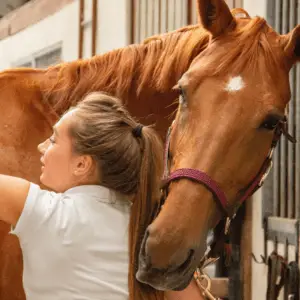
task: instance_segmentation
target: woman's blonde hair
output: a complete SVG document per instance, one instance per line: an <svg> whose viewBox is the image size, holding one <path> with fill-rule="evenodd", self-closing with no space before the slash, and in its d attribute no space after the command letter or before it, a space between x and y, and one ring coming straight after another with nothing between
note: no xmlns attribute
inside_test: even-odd
<svg viewBox="0 0 300 300"><path fill-rule="evenodd" d="M156 299L163 299L163 293L155 290L148 286L140 283L134 278L138 267L138 258L141 242L147 227L151 221L152 212L159 199L159 189L163 163L163 149L161 141L153 129L147 126L140 126L124 107L119 99L103 93L97 92L86 96L76 107L74 122L70 126L70 134L73 141L74 151L79 154L91 155L95 161L101 178L99 184L115 190L123 194L132 196L133 201L130 215L129 246L130 259L129 268L129 300Z"/></svg>

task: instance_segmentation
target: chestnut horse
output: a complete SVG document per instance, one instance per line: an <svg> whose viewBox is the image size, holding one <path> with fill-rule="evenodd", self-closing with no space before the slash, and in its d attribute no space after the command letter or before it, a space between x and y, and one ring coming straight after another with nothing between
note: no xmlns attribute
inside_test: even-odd
<svg viewBox="0 0 300 300"><path fill-rule="evenodd" d="M198 7L200 24L186 27L164 35L154 37L139 45L134 45L86 60L61 64L45 70L21 69L10 70L0 73L1 99L0 141L2 152L0 173L23 177L34 182L39 182L40 164L36 145L51 134L52 126L60 114L79 101L87 92L99 90L108 92L123 99L131 113L145 123L155 123L160 134L164 135L171 122L175 99L180 95L179 105L170 136L170 169L191 168L199 170L213 178L228 200L230 207L236 206L237 196L244 189L259 170L269 150L274 134L274 130L284 117L284 112L290 97L288 72L300 54L298 26L287 36L280 36L269 27L264 19L257 17L253 19L246 15L242 18L235 18L223 0L198 0ZM223 217L211 193L205 186L187 179L171 182L163 209L147 230L141 251L138 278L158 289L182 289L187 285L206 247L207 232ZM6 235L10 227L1 223L0 300L15 300L24 299L21 283L22 260L18 244L14 237Z"/></svg>
<svg viewBox="0 0 300 300"><path fill-rule="evenodd" d="M207 32L198 32L198 38L209 35L209 42L201 53L194 59L189 68L179 79L177 87L180 92L179 107L168 140L168 148L166 169L171 168L167 173L163 208L146 231L141 250L137 278L159 290L182 289L187 286L206 249L207 232L224 216L232 217L240 205L261 183L267 172L275 145L282 132L286 134L286 120L285 111L290 98L289 72L291 68L300 58L300 25L296 26L288 35L279 35L261 18L234 18L224 0L204 0L198 2L200 22Z"/></svg>

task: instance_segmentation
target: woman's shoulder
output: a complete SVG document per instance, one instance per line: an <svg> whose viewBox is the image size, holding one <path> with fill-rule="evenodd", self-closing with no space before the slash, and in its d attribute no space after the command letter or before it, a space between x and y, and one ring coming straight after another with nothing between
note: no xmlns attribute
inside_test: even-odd
<svg viewBox="0 0 300 300"><path fill-rule="evenodd" d="M117 192L113 190L100 185L81 185L75 186L63 192L57 192L45 189L45 188L38 185L34 183L31 183L28 195L28 200L40 198L44 198L63 201L66 200L76 199L80 199L84 200L91 199L95 200L99 202L113 204L122 204L130 206L130 202L128 197Z"/></svg>
<svg viewBox="0 0 300 300"><path fill-rule="evenodd" d="M105 203L111 206L124 206L129 208L131 205L130 198L125 195L123 195L114 190L108 188L100 185L79 185L69 189L60 196L63 198L67 198L80 199L84 201L86 200L95 201L98 203Z"/></svg>

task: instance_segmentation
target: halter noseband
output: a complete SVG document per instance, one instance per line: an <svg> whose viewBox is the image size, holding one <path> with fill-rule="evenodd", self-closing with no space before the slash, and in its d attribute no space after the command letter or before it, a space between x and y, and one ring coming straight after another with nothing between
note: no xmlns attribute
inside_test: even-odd
<svg viewBox="0 0 300 300"><path fill-rule="evenodd" d="M242 203L247 199L258 189L262 186L272 167L272 158L274 150L282 134L284 134L291 142L295 143L297 141L292 136L288 134L286 127L287 122L286 118L278 124L275 130L274 137L271 144L271 148L258 173L242 191L239 199L234 207L230 207L227 198L225 194L215 181L204 172L196 169L186 168L178 169L170 174L169 168L170 152L170 140L172 125L169 127L166 140L165 155L165 163L162 188L166 197L167 196L169 184L173 181L183 179L188 179L203 185L213 194L214 198L225 216L231 219L235 216L237 210Z"/></svg>

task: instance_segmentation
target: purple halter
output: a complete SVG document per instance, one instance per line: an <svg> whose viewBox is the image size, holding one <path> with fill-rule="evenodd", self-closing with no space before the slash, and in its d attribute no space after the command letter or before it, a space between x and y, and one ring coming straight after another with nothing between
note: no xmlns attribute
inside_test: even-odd
<svg viewBox="0 0 300 300"><path fill-rule="evenodd" d="M167 195L168 186L173 181L183 179L188 179L204 185L214 196L214 198L226 217L230 219L234 217L239 206L247 199L258 189L262 186L272 166L272 155L280 137L283 133L287 137L289 141L295 143L296 141L292 136L287 133L286 128L286 118L284 121L280 122L275 130L274 136L269 153L256 176L255 176L245 188L240 198L236 203L238 203L233 207L229 207L227 198L225 194L215 181L202 171L196 169L186 168L178 169L170 174L169 169L170 139L172 127L169 127L167 135L165 151L165 165L163 179L163 189Z"/></svg>

